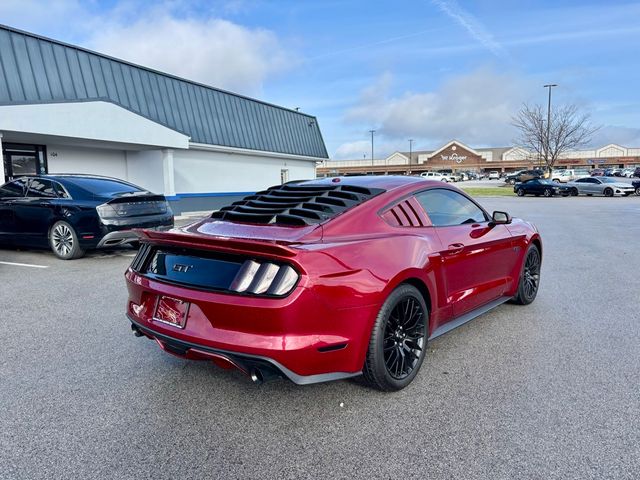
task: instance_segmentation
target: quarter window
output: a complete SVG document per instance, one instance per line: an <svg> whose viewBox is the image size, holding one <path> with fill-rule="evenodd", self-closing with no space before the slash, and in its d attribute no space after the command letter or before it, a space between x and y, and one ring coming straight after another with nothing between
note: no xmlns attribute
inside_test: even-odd
<svg viewBox="0 0 640 480"><path fill-rule="evenodd" d="M434 226L449 226L460 225L470 223L481 223L488 220L484 211L466 197L454 191L446 189L435 189L425 191L416 195L416 198L425 210Z"/></svg>

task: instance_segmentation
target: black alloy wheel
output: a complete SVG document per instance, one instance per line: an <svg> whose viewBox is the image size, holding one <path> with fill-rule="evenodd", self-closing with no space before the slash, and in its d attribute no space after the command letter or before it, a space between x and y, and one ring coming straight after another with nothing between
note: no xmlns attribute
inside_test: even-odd
<svg viewBox="0 0 640 480"><path fill-rule="evenodd" d="M578 196L579 194L578 189L574 187L572 188L571 188L570 192L571 196Z"/></svg>
<svg viewBox="0 0 640 480"><path fill-rule="evenodd" d="M517 294L513 299L514 303L522 305L530 304L536 298L539 287L540 280L541 258L540 252L536 245L532 244L528 248L519 284Z"/></svg>
<svg viewBox="0 0 640 480"><path fill-rule="evenodd" d="M607 197L613 197L614 194L613 189L612 189L608 187L604 191L604 195Z"/></svg>
<svg viewBox="0 0 640 480"><path fill-rule="evenodd" d="M520 188L518 189L517 190L517 196L523 197L525 194L525 193L524 189Z"/></svg>
<svg viewBox="0 0 640 480"><path fill-rule="evenodd" d="M553 196L553 191L550 189L548 188L544 190L544 195L545 197L549 197Z"/></svg>
<svg viewBox="0 0 640 480"><path fill-rule="evenodd" d="M385 302L378 315L371 336L367 356L363 370L364 379L369 386L384 391L397 391L407 386L415 377L425 357L427 341L428 310L422 295L416 288L410 285L403 284L391 293Z"/></svg>
<svg viewBox="0 0 640 480"><path fill-rule="evenodd" d="M638 196L640 196L640 187L637 187L635 190L635 194Z"/></svg>

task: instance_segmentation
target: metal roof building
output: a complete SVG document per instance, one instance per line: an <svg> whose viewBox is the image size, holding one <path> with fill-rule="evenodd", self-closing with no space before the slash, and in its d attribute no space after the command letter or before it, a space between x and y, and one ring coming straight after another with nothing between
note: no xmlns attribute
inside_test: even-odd
<svg viewBox="0 0 640 480"><path fill-rule="evenodd" d="M117 176L178 199L246 193L286 179L313 177L315 162L328 157L316 117L183 79L61 42L0 25L0 132L2 136L5 178L27 173L56 172L61 169Z"/></svg>

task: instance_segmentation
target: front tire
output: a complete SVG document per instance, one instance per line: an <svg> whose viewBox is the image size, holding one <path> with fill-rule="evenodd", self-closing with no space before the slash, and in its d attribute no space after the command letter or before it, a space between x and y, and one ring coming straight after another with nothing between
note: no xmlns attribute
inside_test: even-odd
<svg viewBox="0 0 640 480"><path fill-rule="evenodd" d="M579 194L578 189L574 187L575 188L572 188L570 192L571 196L578 196Z"/></svg>
<svg viewBox="0 0 640 480"><path fill-rule="evenodd" d="M553 196L553 191L550 189L545 189L544 192L544 196L548 198L549 197Z"/></svg>
<svg viewBox="0 0 640 480"><path fill-rule="evenodd" d="M635 195L640 196L640 187L638 187L637 189L636 187L635 194Z"/></svg>
<svg viewBox="0 0 640 480"><path fill-rule="evenodd" d="M68 260L80 258L85 254L84 250L80 247L78 238L76 233L72 226L65 221L58 221L52 226L49 237L49 241L51 249L56 256L61 259Z"/></svg>
<svg viewBox="0 0 640 480"><path fill-rule="evenodd" d="M541 257L539 249L535 244L531 244L528 248L518 286L517 295L513 298L513 302L520 305L527 305L533 302L536 298L539 287L540 277Z"/></svg>
<svg viewBox="0 0 640 480"><path fill-rule="evenodd" d="M521 197L525 196L525 192L524 189L520 188L518 188L516 194L517 192L517 196Z"/></svg>
<svg viewBox="0 0 640 480"><path fill-rule="evenodd" d="M405 284L395 289L389 296L378 313L371 335L363 372L364 381L371 387L383 391L397 391L409 385L418 373L426 354L428 317L428 310L424 299L420 292L413 286Z"/></svg>
<svg viewBox="0 0 640 480"><path fill-rule="evenodd" d="M609 197L613 197L614 193L612 189L610 188L606 188L603 193L604 193L604 196Z"/></svg>

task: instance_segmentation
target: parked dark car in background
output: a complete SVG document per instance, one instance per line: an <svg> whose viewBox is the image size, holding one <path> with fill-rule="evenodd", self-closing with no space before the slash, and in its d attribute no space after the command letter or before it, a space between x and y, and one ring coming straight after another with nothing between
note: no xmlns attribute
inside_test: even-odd
<svg viewBox="0 0 640 480"><path fill-rule="evenodd" d="M505 177L505 182L514 185L520 182L525 182L532 179L538 178L542 178L544 174L543 170L536 169L531 170L524 170L510 174Z"/></svg>
<svg viewBox="0 0 640 480"><path fill-rule="evenodd" d="M605 170L597 168L591 171L591 176L604 176L605 172Z"/></svg>
<svg viewBox="0 0 640 480"><path fill-rule="evenodd" d="M137 242L137 235L132 229L139 228L173 227L173 213L164 196L151 193L138 186L114 178L84 175L60 175L21 177L0 186L0 243L23 247L49 247L60 259L72 259L81 257L87 249L111 247Z"/></svg>
<svg viewBox="0 0 640 480"><path fill-rule="evenodd" d="M639 196L640 196L640 180L636 181L634 181L633 180L632 185L635 190L635 194Z"/></svg>
<svg viewBox="0 0 640 480"><path fill-rule="evenodd" d="M516 184L514 187L514 192L519 196L524 196L528 194L538 196L542 195L546 197L550 197L556 195L568 196L572 193L572 189L564 185L545 179L532 179L525 182Z"/></svg>
<svg viewBox="0 0 640 480"><path fill-rule="evenodd" d="M632 175L634 177L640 177L640 167L636 167Z"/></svg>

